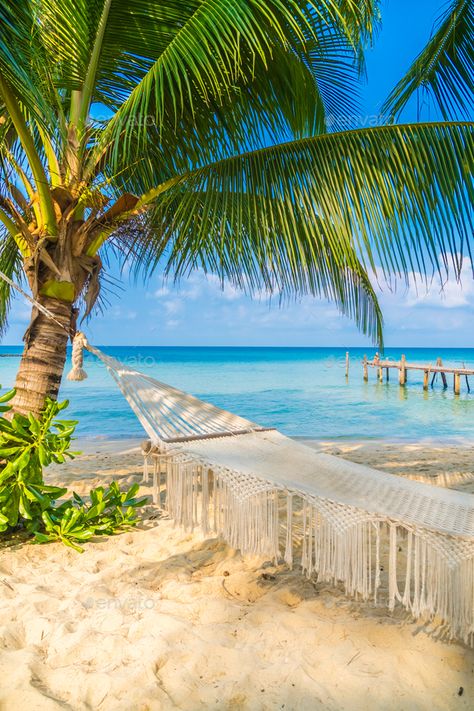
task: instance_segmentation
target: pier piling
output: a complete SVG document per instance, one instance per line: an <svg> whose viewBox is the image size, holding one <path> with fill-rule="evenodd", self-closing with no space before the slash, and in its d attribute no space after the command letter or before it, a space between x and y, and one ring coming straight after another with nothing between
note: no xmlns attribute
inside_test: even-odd
<svg viewBox="0 0 474 711"><path fill-rule="evenodd" d="M446 374L443 370L438 371L440 372L443 384L445 390L448 386L447 381ZM440 359L439 357L436 362L436 365L441 368L443 366L441 357Z"/></svg>
<svg viewBox="0 0 474 711"><path fill-rule="evenodd" d="M407 380L406 360L406 356L402 354L400 362L399 371L400 369L399 376L399 382L400 386L404 386L406 384Z"/></svg>
<svg viewBox="0 0 474 711"><path fill-rule="evenodd" d="M429 369L424 371L423 388L425 391L428 390L429 382Z"/></svg>
<svg viewBox="0 0 474 711"><path fill-rule="evenodd" d="M459 372L455 372L454 375L454 393L457 395L461 394L460 393L460 380L461 380Z"/></svg>

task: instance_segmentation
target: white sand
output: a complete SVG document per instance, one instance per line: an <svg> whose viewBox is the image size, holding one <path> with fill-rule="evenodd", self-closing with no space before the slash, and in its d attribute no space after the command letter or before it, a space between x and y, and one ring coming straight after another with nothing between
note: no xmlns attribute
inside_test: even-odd
<svg viewBox="0 0 474 711"><path fill-rule="evenodd" d="M306 580L296 573L241 556L216 539L205 540L198 534L188 535L176 529L151 506L142 529L88 545L82 556L55 543L47 546L26 545L0 550L0 710L5 711L56 709L88 710L203 709L237 710L392 709L466 709L474 706L474 653L462 645L437 640L437 627L413 623L403 611L391 615L385 610L347 600L340 592ZM474 448L417 448L413 446L324 444L322 448L393 471L429 475L439 472L462 474L458 487L473 491L465 476L474 465ZM118 456L108 453L108 444L92 444L85 455L64 468L50 471L49 480L65 482L80 493L113 476L125 484L140 480L140 458L137 451ZM122 451L131 445L121 442Z"/></svg>

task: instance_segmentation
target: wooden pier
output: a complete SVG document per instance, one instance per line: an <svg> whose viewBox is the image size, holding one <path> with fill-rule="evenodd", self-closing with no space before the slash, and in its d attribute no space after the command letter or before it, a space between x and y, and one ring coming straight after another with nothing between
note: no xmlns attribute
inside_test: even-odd
<svg viewBox="0 0 474 711"><path fill-rule="evenodd" d="M423 389L428 390L429 386L433 387L438 375L440 375L444 390L448 387L447 374L453 374L453 389L455 394L459 395L461 391L461 378L464 376L468 393L470 391L469 376L474 376L474 369L470 369L463 367L454 367L444 366L441 357L437 359L435 364L428 364L424 365L416 364L411 364L406 361L406 356L402 355L400 361L382 360L377 354L372 360L368 360L366 355L362 361L363 367L363 376L365 381L368 381L369 375L369 368L374 368L377 372L377 379L382 383L384 379L384 369L385 371L385 379L389 383L390 375L390 370L398 370L398 380L400 386L405 386L408 378L408 371L423 371Z"/></svg>

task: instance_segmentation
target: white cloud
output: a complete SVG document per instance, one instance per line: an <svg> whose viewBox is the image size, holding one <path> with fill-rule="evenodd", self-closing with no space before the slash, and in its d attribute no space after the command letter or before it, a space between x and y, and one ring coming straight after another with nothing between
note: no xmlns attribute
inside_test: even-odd
<svg viewBox="0 0 474 711"><path fill-rule="evenodd" d="M210 299L214 301L234 301L244 298L244 292L227 283L222 287L220 278L214 274L205 274L202 269L197 269L184 279L176 287L172 288L165 284L153 292L154 298L161 299L174 294L183 301L197 301L202 298Z"/></svg>
<svg viewBox="0 0 474 711"><path fill-rule="evenodd" d="M170 294L170 290L167 286L163 286L152 293L157 298L162 298L167 296Z"/></svg>
<svg viewBox="0 0 474 711"><path fill-rule="evenodd" d="M435 275L429 283L424 282L420 272L410 272L409 277L409 287L402 290L389 291L386 287L381 287L381 300L386 303L392 302L397 304L398 308L411 309L430 307L449 309L468 307L474 302L474 284L471 261L466 258L463 263L459 282L451 275L444 283L440 282L439 276ZM379 270L378 275L381 284L383 284L383 277ZM451 255L447 256L451 261Z"/></svg>
<svg viewBox="0 0 474 711"><path fill-rule="evenodd" d="M425 291L417 290L411 288L405 300L405 306L409 307L424 306L435 306L447 309L453 309L468 306L474 294L474 283L471 275L470 282L464 275L461 283L452 280L443 285L432 285Z"/></svg>
<svg viewBox="0 0 474 711"><path fill-rule="evenodd" d="M177 314L182 310L183 306L180 300L176 298L177 299L171 299L164 302L163 305L166 314L169 316Z"/></svg>
<svg viewBox="0 0 474 711"><path fill-rule="evenodd" d="M108 310L104 313L105 318L109 318L116 321L133 320L137 319L137 314L136 310L124 308L120 306L114 306Z"/></svg>

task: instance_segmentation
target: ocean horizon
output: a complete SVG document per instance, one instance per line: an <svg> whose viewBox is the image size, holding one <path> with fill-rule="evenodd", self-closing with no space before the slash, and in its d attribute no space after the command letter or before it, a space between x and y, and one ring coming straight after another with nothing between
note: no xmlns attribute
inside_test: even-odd
<svg viewBox="0 0 474 711"><path fill-rule="evenodd" d="M289 436L328 440L355 440L472 442L474 435L474 377L471 382L472 392L468 392L466 382L462 379L460 396L454 396L452 376L448 376L448 387L445 391L439 381L425 393L422 388L422 372L408 371L408 385L402 389L398 384L398 373L391 370L391 382L377 382L375 369L370 369L368 382L363 381L362 360L365 353L371 359L376 349L315 347L104 346L102 350L124 363L153 377L268 427L276 427ZM141 426L104 366L93 355L86 353L84 362L89 378L80 383L63 382L59 397L70 401L66 417L79 420L76 435L82 438L122 439L146 436ZM474 349L420 348L387 348L384 356L397 361L404 352L409 362L432 364L441 356L445 365L474 367ZM18 357L0 357L0 384L4 390L12 386L18 364ZM22 346L0 346L0 356L21 354ZM350 354L349 380L345 378L345 350ZM66 372L71 367L69 354Z"/></svg>

